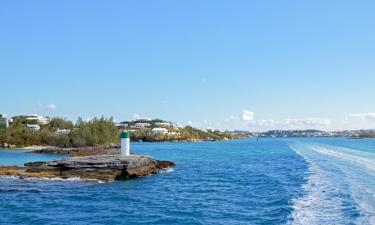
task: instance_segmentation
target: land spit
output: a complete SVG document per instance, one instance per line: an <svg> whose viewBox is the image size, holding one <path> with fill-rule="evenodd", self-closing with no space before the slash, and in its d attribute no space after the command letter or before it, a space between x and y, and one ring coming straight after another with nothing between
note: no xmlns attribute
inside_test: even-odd
<svg viewBox="0 0 375 225"><path fill-rule="evenodd" d="M156 160L149 156L137 155L130 155L122 158L118 155L92 155L88 156L81 156L69 157L62 159L49 162L40 162L26 163L24 167L10 166L0 166L0 176L16 176L20 178L59 178L66 179L70 178L93 179L109 182L117 180L126 180L139 177L142 177L158 173L162 171L175 166L174 162Z"/></svg>

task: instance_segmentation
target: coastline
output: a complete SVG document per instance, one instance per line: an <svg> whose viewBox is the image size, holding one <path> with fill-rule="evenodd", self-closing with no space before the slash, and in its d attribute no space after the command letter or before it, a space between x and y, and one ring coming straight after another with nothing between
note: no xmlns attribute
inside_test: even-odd
<svg viewBox="0 0 375 225"><path fill-rule="evenodd" d="M77 147L65 147L67 148L62 147L46 145L40 145L20 146L13 145L5 146L0 146L0 149L19 150L34 150L55 149L62 149L67 150L71 149L84 148L98 147L107 146L117 146L120 144L110 144L106 145L87 146ZM203 139L199 139L179 140L163 140L143 141L139 140L133 141L131 142L136 143L191 143L210 142L231 141L245 139L248 137L239 137L241 138L225 139L220 140L218 139L211 139L207 140Z"/></svg>
<svg viewBox="0 0 375 225"><path fill-rule="evenodd" d="M35 162L25 163L23 167L15 166L0 166L0 176L8 176L17 177L21 179L29 178L48 179L67 179L78 178L82 180L99 180L105 182L112 182L116 180L126 180L153 175L169 169L175 167L175 163L168 161L163 161L157 160L149 156L137 155L130 155L122 158L118 155L93 155L95 156L73 157L69 157L58 160L46 162Z"/></svg>
<svg viewBox="0 0 375 225"><path fill-rule="evenodd" d="M84 180L98 180L106 182L111 182L117 180L126 180L141 177L149 176L170 169L176 165L172 162L168 161L157 160L152 157L143 155L133 154L123 157L120 156L120 145L113 144L109 145L101 145L89 147L71 148L59 148L48 146L35 145L18 148L6 148L10 150L28 150L24 153L32 154L64 155L63 158L51 161L47 160L43 161L30 161L18 166L12 165L0 165L0 176L8 176L17 177L21 179L28 178L34 178L41 179L45 178L52 179L67 179L78 178Z"/></svg>

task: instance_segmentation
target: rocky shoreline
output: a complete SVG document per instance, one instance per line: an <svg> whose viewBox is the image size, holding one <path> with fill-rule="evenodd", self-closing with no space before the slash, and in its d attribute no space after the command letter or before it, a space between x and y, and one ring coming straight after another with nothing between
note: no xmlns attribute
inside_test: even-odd
<svg viewBox="0 0 375 225"><path fill-rule="evenodd" d="M156 160L149 156L137 155L131 155L121 158L119 154L120 149L120 145L107 145L105 146L99 146L75 148L47 148L29 151L29 153L40 154L44 154L67 155L67 158L62 159L49 162L40 162L26 163L24 167L10 166L0 166L0 176L15 176L21 178L59 178L63 179L78 178L85 180L92 180L92 179L110 182L117 180L124 180L156 174L171 167L175 166L174 162Z"/></svg>
<svg viewBox="0 0 375 225"><path fill-rule="evenodd" d="M125 180L152 175L175 166L174 162L156 160L149 156L137 155L131 155L122 159L119 155L96 155L94 156L70 157L49 162L40 162L26 163L24 167L10 166L0 166L0 176L15 176L21 178L59 178L63 179L76 178L91 180L93 179L107 182L111 182L117 180Z"/></svg>

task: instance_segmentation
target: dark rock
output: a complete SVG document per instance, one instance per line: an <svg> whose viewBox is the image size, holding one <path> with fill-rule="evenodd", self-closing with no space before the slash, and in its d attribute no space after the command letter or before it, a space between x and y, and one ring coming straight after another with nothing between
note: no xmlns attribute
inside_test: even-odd
<svg viewBox="0 0 375 225"><path fill-rule="evenodd" d="M131 155L122 159L117 155L98 155L96 156L70 157L50 162L42 162L26 163L24 167L0 167L0 175L16 175L22 177L42 177L53 178L57 177L65 179L66 178L78 177L82 179L95 179L109 182L116 180L125 180L155 174L167 168L176 166L173 162L156 160L148 156L136 155Z"/></svg>
<svg viewBox="0 0 375 225"><path fill-rule="evenodd" d="M174 163L170 161L161 161L157 160L157 168L163 170L161 169L165 169L173 167L177 166L174 164L176 163Z"/></svg>

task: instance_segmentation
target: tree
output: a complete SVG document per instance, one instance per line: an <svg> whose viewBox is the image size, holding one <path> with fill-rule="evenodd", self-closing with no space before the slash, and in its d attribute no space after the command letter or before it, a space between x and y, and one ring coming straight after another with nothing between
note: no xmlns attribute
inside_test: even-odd
<svg viewBox="0 0 375 225"><path fill-rule="evenodd" d="M51 131L55 131L59 129L69 129L69 130L73 129L74 125L73 125L72 121L67 120L62 118L53 118L49 123L47 126L47 128Z"/></svg>

